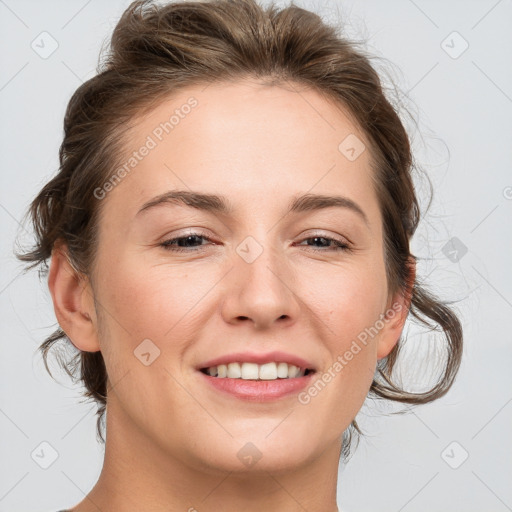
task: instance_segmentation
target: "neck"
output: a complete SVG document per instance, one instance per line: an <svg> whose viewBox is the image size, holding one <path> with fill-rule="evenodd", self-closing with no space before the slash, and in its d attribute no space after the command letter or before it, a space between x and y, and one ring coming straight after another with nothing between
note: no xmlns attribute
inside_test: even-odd
<svg viewBox="0 0 512 512"><path fill-rule="evenodd" d="M338 512L336 497L339 458L341 451L341 442L329 446L314 459L292 469L275 471L259 468L257 464L242 472L222 471L217 468L208 468L175 454L169 454L126 420L116 422L116 416L107 406L107 435L103 468L97 483L84 500L71 510L75 512L95 512L109 510L124 512L135 510L145 510L153 512L201 512L222 510L227 512L242 510L249 512L262 511L297 512L307 510L311 512Z"/></svg>

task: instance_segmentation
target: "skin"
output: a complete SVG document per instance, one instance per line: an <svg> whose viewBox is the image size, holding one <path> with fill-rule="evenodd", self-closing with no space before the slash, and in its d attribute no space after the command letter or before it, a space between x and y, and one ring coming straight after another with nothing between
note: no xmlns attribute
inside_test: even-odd
<svg viewBox="0 0 512 512"><path fill-rule="evenodd" d="M48 281L57 318L77 349L103 352L109 379L105 461L99 480L87 496L71 510L75 512L144 510L149 511L336 511L336 486L342 435L361 407L370 387L378 359L385 357L398 342L409 307L402 293L390 294L384 264L382 219L371 177L369 144L349 115L311 89L262 85L254 81L244 81L189 88L164 101L136 123L126 144L127 158L170 113L194 95L199 104L102 200L97 258L91 276L79 279L67 260L65 245L54 249ZM401 309L307 405L299 402L297 394L267 403L246 401L222 394L206 385L195 367L208 359L233 352L284 350L312 362L322 376L359 336L395 304ZM235 208L231 215L200 211L186 206L164 204L136 215L143 204L161 193L177 189L225 195ZM369 222L347 207L286 214L286 207L292 198L305 193L346 196L361 207ZM188 253L175 253L159 245L164 241L198 231L210 238L188 242ZM368 148L352 162L337 149L348 134L355 134ZM250 264L235 251L248 235L256 239L264 251ZM143 339L150 339L161 352L148 367L133 354ZM250 441L261 454L261 459L249 468L236 454ZM350 241L351 251L334 251L335 242L315 241L314 236Z"/></svg>

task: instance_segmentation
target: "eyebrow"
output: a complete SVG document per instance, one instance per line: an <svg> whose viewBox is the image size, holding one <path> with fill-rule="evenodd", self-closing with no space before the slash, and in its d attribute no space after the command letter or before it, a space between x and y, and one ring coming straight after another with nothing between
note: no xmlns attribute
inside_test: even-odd
<svg viewBox="0 0 512 512"><path fill-rule="evenodd" d="M214 194L207 194L183 190L175 190L166 192L153 198L144 204L137 213L137 216L143 212L160 205L167 204L185 205L203 211L219 214L231 215L235 210L234 206L228 199L223 196ZM309 211L321 210L327 208L336 207L348 209L358 214L367 225L369 225L368 218L360 206L355 202L349 198L343 196L339 196L308 194L292 198L288 208L287 213L299 213Z"/></svg>

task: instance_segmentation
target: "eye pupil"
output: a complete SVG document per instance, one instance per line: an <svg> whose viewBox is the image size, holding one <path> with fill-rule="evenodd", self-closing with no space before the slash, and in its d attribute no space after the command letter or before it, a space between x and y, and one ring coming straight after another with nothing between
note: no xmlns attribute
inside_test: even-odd
<svg viewBox="0 0 512 512"><path fill-rule="evenodd" d="M325 241L326 239L322 237L314 237L311 239L315 241L315 243L319 241L320 240L321 240Z"/></svg>
<svg viewBox="0 0 512 512"><path fill-rule="evenodd" d="M189 242L193 242L195 238L196 243L201 237L197 235L188 235L188 236L180 238L178 241L178 245L180 246L184 246L188 245Z"/></svg>

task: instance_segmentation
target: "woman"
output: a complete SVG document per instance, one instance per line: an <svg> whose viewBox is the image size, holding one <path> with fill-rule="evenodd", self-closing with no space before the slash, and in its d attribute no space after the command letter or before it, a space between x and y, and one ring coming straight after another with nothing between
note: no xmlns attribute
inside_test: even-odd
<svg viewBox="0 0 512 512"><path fill-rule="evenodd" d="M416 283L415 259L408 246L420 218L412 178L412 159L407 132L383 92L378 77L365 55L314 14L294 6L261 8L253 1L205 1L156 4L135 1L124 13L113 34L110 54L99 74L82 85L71 98L66 115L60 172L39 192L30 209L37 236L35 248L19 257L32 265L49 263L48 283L60 328L41 345L44 357L56 342L72 343L80 353L67 367L83 381L87 395L98 402L98 433L106 415L105 461L97 484L72 512L140 510L337 511L336 489L339 458L350 453L352 433L360 432L354 418L368 395L411 404L427 403L444 395L454 382L462 354L462 331L456 315ZM445 335L448 355L439 383L424 393L409 393L393 382L392 373L401 345L401 334L409 314L421 321L438 325Z"/></svg>

